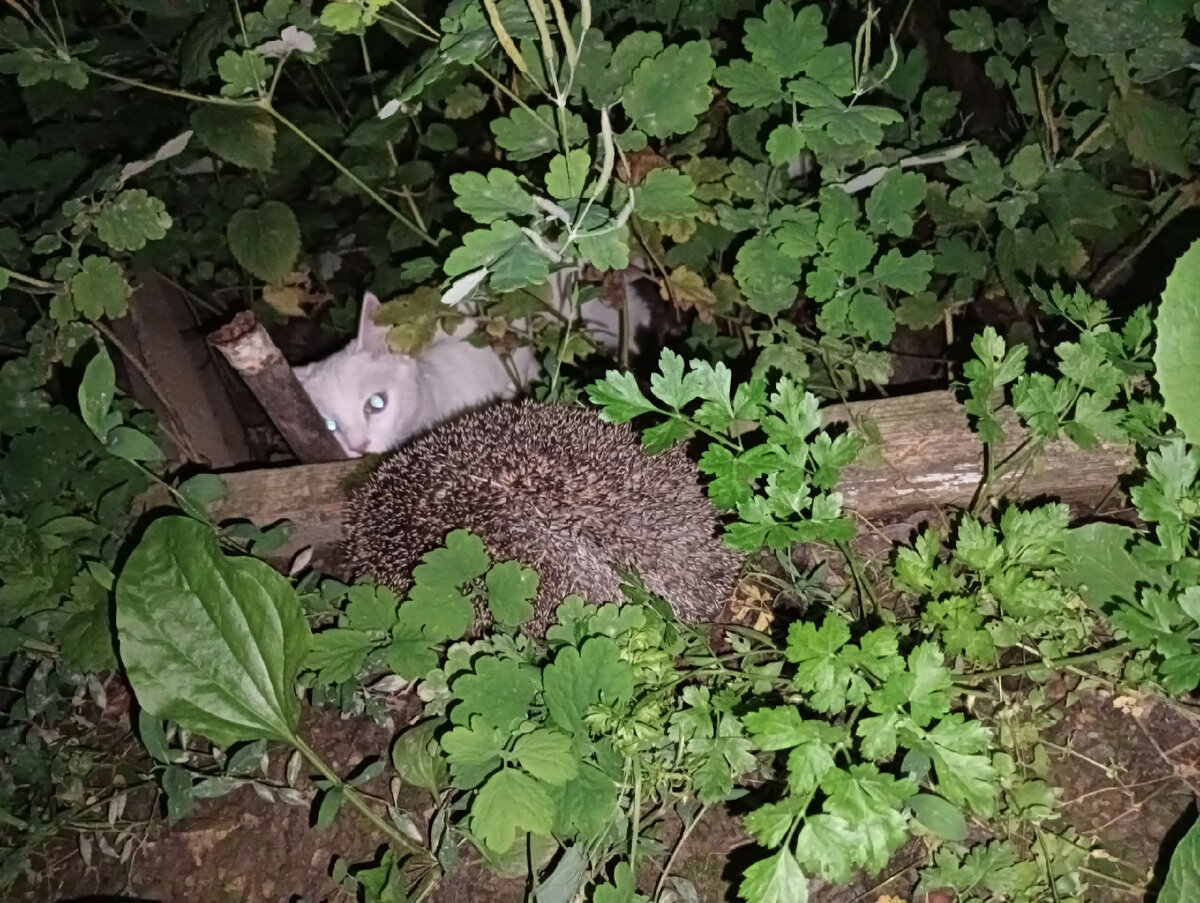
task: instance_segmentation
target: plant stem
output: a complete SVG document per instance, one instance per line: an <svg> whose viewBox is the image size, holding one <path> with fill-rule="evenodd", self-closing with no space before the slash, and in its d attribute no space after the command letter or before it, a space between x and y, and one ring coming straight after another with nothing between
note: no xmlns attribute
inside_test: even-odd
<svg viewBox="0 0 1200 903"><path fill-rule="evenodd" d="M1040 670L1058 670L1102 660L1117 655L1121 655L1137 648L1137 644L1131 641L1124 641L1106 649L1052 660L1045 662L1041 661L961 675L956 680L956 684L971 684L979 681L1010 676L1017 676Z"/></svg>
<svg viewBox="0 0 1200 903"><path fill-rule="evenodd" d="M290 741L303 757L327 779L341 790L348 801L376 828L398 846L416 857L425 865L436 865L436 861L429 850L417 844L389 824L370 807L359 793L344 781L298 736L292 736Z"/></svg>
<svg viewBox="0 0 1200 903"><path fill-rule="evenodd" d="M53 283L48 282L8 269L4 267L0 267L0 273L6 274L9 278L18 281L36 288L47 290L57 290L58 286Z"/></svg>
<svg viewBox="0 0 1200 903"><path fill-rule="evenodd" d="M299 127L269 104L263 103L258 105L281 124L290 130L314 151L363 192L395 218L406 225L425 242L433 247L437 247L437 242L429 233L387 201Z"/></svg>
<svg viewBox="0 0 1200 903"><path fill-rule="evenodd" d="M692 820L684 826L680 837L675 845L662 869L654 890L653 898L656 902L661 895L664 883L680 851L692 832L708 810L708 806L702 806L700 810Z"/></svg>

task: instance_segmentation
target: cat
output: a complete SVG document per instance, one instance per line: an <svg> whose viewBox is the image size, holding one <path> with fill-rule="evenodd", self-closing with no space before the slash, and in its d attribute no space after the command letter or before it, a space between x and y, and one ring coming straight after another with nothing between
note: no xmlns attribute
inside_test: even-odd
<svg viewBox="0 0 1200 903"><path fill-rule="evenodd" d="M465 320L452 336L440 331L420 356L391 353L387 341L388 327L373 322L381 302L369 292L364 295L356 336L342 349L317 362L295 368L295 374L348 458L385 452L459 412L500 398L511 398L538 375L539 368L531 349L519 348L508 358L511 371L493 349L471 345L466 339L474 330L474 323Z"/></svg>
<svg viewBox="0 0 1200 903"><path fill-rule="evenodd" d="M508 357L508 365L489 347L477 347L466 341L476 327L472 320L463 321L452 336L440 331L429 346L416 357L391 352L387 343L388 328L373 321L381 302L369 292L364 295L356 336L342 349L317 362L294 368L298 379L347 457L384 453L457 414L492 401L512 398L541 375L541 368L530 348L519 348ZM613 350L619 345L619 313L597 299L581 305L580 319L599 346ZM627 292L630 333L649 325L650 313L646 300L636 289ZM551 279L551 306L564 314L573 273L561 271Z"/></svg>

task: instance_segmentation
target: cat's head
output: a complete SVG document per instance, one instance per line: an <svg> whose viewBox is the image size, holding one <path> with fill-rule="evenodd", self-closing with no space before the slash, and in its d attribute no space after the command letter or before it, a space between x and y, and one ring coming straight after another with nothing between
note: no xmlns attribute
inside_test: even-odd
<svg viewBox="0 0 1200 903"><path fill-rule="evenodd" d="M346 454L352 457L389 451L411 433L410 421L414 415L412 394L417 365L411 357L390 353L387 343L387 327L376 324L373 318L380 305L376 295L366 293L363 299L357 334L346 347L318 362L295 368L296 375Z"/></svg>

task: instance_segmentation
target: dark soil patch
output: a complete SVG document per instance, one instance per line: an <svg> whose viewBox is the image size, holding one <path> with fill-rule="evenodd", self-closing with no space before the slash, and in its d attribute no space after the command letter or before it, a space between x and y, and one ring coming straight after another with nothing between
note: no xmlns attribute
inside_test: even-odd
<svg viewBox="0 0 1200 903"><path fill-rule="evenodd" d="M43 903L103 897L166 903L289 903L348 900L328 876L334 856L357 862L370 860L380 850L380 838L351 808L343 810L328 833L313 829L313 807L267 802L246 786L224 797L199 802L192 815L172 827L157 819L124 866L98 856L96 867L85 868L73 843L62 842L46 852L38 882L13 900ZM1104 851L1090 861L1091 903L1136 900L1177 839L1200 786L1200 723L1186 708L1152 700L1119 698L1090 692L1069 706L1045 737L1052 745L1052 778L1061 791L1063 817L1084 836L1097 836ZM670 875L692 882L702 903L733 901L742 872L759 855L735 816L724 810L706 812L676 858ZM308 711L302 733L340 774L352 773L365 759L385 753L393 732L364 717L343 719L330 712ZM919 840L907 845L880 876L864 876L851 887L829 887L813 881L810 899L822 903L847 903L890 894L905 900L915 884L917 868L927 860L928 848ZM519 903L524 897L524 880L493 876L476 857L468 855L429 897L430 903ZM422 825L431 806L428 796L413 795L403 801ZM669 850L679 837L680 823L669 819L659 829L661 843ZM287 756L279 749L272 753L271 778L281 780ZM659 876L649 863L640 876L643 889L652 889ZM388 794L387 776L365 786L368 793ZM311 802L314 788L302 779L297 786Z"/></svg>

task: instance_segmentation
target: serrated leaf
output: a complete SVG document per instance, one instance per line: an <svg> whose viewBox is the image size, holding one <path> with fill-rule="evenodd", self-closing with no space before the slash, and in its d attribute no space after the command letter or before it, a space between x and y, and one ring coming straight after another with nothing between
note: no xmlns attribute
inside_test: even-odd
<svg viewBox="0 0 1200 903"><path fill-rule="evenodd" d="M1165 408L1190 443L1200 446L1200 359L1195 351L1200 347L1200 241L1195 241L1177 262L1168 278L1155 319L1157 339L1154 355L1155 379L1159 384Z"/></svg>
<svg viewBox="0 0 1200 903"><path fill-rule="evenodd" d="M255 209L245 209L235 212L228 221L226 233L231 252L240 265L253 275L266 282L280 283L294 269L300 249L300 233L299 224L291 208L282 202L269 199Z"/></svg>
<svg viewBox="0 0 1200 903"><path fill-rule="evenodd" d="M446 764L441 755L433 750L434 735L445 722L439 718L429 718L403 731L392 746L391 757L397 772L404 781L435 794L439 793L446 778Z"/></svg>
<svg viewBox="0 0 1200 903"><path fill-rule="evenodd" d="M925 200L926 182L924 175L906 172L892 168L872 190L865 204L866 215L873 231L880 234L892 234L898 237L907 237L911 235L914 224L911 213Z"/></svg>
<svg viewBox="0 0 1200 903"><path fill-rule="evenodd" d="M892 248L875 265L874 274L884 285L909 294L915 294L926 289L930 280L933 262L933 257L927 251L918 251L906 258L898 249Z"/></svg>
<svg viewBox="0 0 1200 903"><path fill-rule="evenodd" d="M226 161L251 170L267 171L272 168L276 141L275 123L266 112L256 107L237 107L214 105L202 105L191 115L190 122L197 136L212 153Z"/></svg>
<svg viewBox="0 0 1200 903"><path fill-rule="evenodd" d="M738 891L739 897L748 903L806 903L808 896L807 880L790 849L784 848L764 860L754 863L746 869Z"/></svg>
<svg viewBox="0 0 1200 903"><path fill-rule="evenodd" d="M250 93L260 93L266 91L273 65L255 51L247 50L240 51L229 49L217 59L217 72L224 83L221 88L221 95L225 97L241 97Z"/></svg>
<svg viewBox="0 0 1200 903"><path fill-rule="evenodd" d="M116 585L116 618L119 655L139 703L154 716L173 721L224 746L262 737L292 743L299 716L299 703L294 691L295 677L312 638L292 584L263 561L224 556L210 527L185 517L169 516L152 522L126 562Z"/></svg>
<svg viewBox="0 0 1200 903"><path fill-rule="evenodd" d="M339 628L321 631L313 636L312 643L304 663L305 667L319 672L320 681L335 684L354 679L362 669L367 656L376 645L366 633L360 630Z"/></svg>
<svg viewBox="0 0 1200 903"><path fill-rule="evenodd" d="M588 386L587 393L591 402L602 409L601 414L604 419L614 423L624 423L642 414L655 411L654 405L645 398L634 376L630 373L610 370L604 380L598 381Z"/></svg>
<svg viewBox="0 0 1200 903"><path fill-rule="evenodd" d="M531 112L521 107L514 108L507 116L492 121L491 126L497 145L505 150L509 159L515 162L527 160L559 150L560 146L554 110L549 105L542 105ZM564 114L568 144L573 146L587 139L587 131L581 118L575 113L568 111Z"/></svg>

